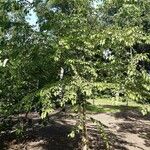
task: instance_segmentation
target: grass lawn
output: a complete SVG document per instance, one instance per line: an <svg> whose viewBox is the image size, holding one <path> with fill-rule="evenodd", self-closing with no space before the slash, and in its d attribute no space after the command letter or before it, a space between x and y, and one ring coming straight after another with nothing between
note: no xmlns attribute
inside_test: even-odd
<svg viewBox="0 0 150 150"><path fill-rule="evenodd" d="M142 104L138 103L135 101L128 101L128 105L127 106L127 102L123 102L122 100L116 100L108 98L102 98L104 99L98 98L96 99L89 99L88 102L87 107L87 111L95 113L110 112L112 112L113 113L122 111L124 109L135 109L140 111L144 114L147 114L145 113L150 112L150 105L146 104Z"/></svg>

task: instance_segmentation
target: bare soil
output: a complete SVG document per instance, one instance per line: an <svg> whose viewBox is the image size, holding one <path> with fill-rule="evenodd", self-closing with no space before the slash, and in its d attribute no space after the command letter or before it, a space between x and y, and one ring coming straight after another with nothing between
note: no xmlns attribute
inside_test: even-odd
<svg viewBox="0 0 150 150"><path fill-rule="evenodd" d="M11 134L1 134L0 139L0 150L80 150L81 145L80 144L80 135L76 135L76 137L72 139L67 136L71 131L76 122L74 118L73 120L68 114L61 112L57 111L55 113L50 115L49 119L49 123L43 127L40 123L40 116L36 113L31 113L27 116L32 120L32 129L28 127L28 131L24 135L24 137L20 139L15 137L13 133ZM128 110L128 109L121 112L115 113L106 113L88 114L88 116L93 118L101 122L104 126L105 131L109 142L109 149L112 150L150 150L150 116L142 116L142 114L135 110ZM99 133L95 124L88 120L87 124L89 136L89 149L94 150L106 150L106 145L102 137Z"/></svg>

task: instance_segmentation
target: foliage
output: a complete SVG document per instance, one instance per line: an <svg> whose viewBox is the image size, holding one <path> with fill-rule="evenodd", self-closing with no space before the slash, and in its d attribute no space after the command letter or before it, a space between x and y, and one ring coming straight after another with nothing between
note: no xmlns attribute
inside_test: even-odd
<svg viewBox="0 0 150 150"><path fill-rule="evenodd" d="M85 110L86 100L96 95L102 97L112 97L115 99L128 99L135 100L142 103L150 103L150 76L149 72L150 60L150 4L149 0L143 0L139 1L135 0L105 0L95 6L92 0L70 0L66 1L62 0L34 0L32 4L24 0L0 1L0 91L0 111L2 116L7 116L18 113L36 110L40 113L42 118L46 117L58 105L62 107L67 103L79 106L79 112L82 117L82 122L85 128L86 115ZM38 19L37 24L39 29L35 29L27 22L26 18L30 10L34 10Z"/></svg>

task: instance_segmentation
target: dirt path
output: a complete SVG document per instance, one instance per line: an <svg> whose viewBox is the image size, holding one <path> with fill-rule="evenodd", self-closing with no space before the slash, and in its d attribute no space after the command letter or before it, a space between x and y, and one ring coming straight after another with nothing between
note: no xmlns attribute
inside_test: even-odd
<svg viewBox="0 0 150 150"><path fill-rule="evenodd" d="M148 139L148 135L150 134L150 121L146 120L131 118L129 117L128 119L122 118L116 118L115 115L103 113L100 114L92 115L93 118L100 121L106 126L107 126L109 131L118 137L119 137L120 141L123 141L119 143L125 148L131 150L149 150L150 148L150 139ZM117 142L116 140L116 144L118 144Z"/></svg>
<svg viewBox="0 0 150 150"><path fill-rule="evenodd" d="M110 141L111 148L110 150L150 150L150 117L144 117L137 113L133 111L126 111L128 112L112 113L107 113L89 114L89 116L101 122L105 127L106 132ZM31 133L30 131L28 137L24 141L16 142L16 140L12 140L11 142L7 143L7 147L5 147L5 150L79 150L79 142L80 138L78 136L74 139L68 139L68 135L70 132L72 127L76 121L63 114L59 112L51 115L50 118L56 122L51 122L48 126L44 127L45 126L39 126L37 120L40 118L37 116L34 118L31 114L34 124L34 129ZM95 128L94 124L88 121L88 130L91 137L91 150L105 150L101 139Z"/></svg>

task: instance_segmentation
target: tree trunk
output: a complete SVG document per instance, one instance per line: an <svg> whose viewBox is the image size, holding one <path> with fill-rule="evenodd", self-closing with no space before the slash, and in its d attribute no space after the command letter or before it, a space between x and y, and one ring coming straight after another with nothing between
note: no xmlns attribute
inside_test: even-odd
<svg viewBox="0 0 150 150"><path fill-rule="evenodd" d="M82 112L82 123L83 129L82 133L83 131L82 136L82 141L83 147L82 148L83 150L87 150L88 148L88 139L87 132L86 119L86 101L87 100L83 99Z"/></svg>
<svg viewBox="0 0 150 150"><path fill-rule="evenodd" d="M78 92L78 100L79 108L78 113L79 111L79 116L81 116L81 120L79 121L81 121L82 131L82 150L88 150L88 138L87 134L86 119L86 100L84 95L79 89Z"/></svg>

